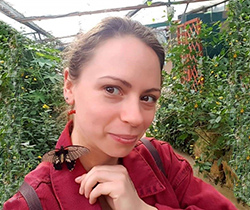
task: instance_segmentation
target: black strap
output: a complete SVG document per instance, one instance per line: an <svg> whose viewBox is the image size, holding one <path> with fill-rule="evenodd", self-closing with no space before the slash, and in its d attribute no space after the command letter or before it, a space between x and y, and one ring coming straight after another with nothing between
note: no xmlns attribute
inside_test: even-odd
<svg viewBox="0 0 250 210"><path fill-rule="evenodd" d="M141 140L146 147L149 151L153 157L158 167L167 178L167 175L161 159L159 154L157 150L154 146L148 139L144 138L141 139Z"/></svg>
<svg viewBox="0 0 250 210"><path fill-rule="evenodd" d="M19 191L22 195L26 201L28 205L29 209L30 210L43 210L40 200L37 195L37 194L33 188L33 187L28 184L28 183L24 181L22 185L20 186Z"/></svg>

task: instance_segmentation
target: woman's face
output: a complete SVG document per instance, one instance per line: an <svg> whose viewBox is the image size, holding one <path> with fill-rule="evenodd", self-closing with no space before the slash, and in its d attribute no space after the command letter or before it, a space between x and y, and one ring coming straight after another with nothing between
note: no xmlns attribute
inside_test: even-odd
<svg viewBox="0 0 250 210"><path fill-rule="evenodd" d="M73 104L76 111L74 118L74 128L72 134L72 138L73 144L80 144L85 146L91 150L97 151L110 157L124 157L130 152L137 142L142 136L153 120L156 108L156 100L160 97L161 79L161 73L159 60L156 54L152 49L135 37L129 36L119 37L110 39L103 43L95 50L95 54L92 59L82 70L81 76L76 82L72 83L68 80L68 72L65 73L65 94L69 99L70 103Z"/></svg>

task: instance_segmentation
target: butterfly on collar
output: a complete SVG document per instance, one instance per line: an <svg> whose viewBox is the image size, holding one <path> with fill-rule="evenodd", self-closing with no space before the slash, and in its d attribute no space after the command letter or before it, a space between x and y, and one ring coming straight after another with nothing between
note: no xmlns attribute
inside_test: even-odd
<svg viewBox="0 0 250 210"><path fill-rule="evenodd" d="M44 154L42 158L42 161L47 162L52 162L55 169L56 170L62 170L63 164L64 163L65 163L69 171L71 171L73 170L75 166L76 160L77 159L83 155L89 152L89 151L90 150L85 147L77 145L70 145L72 146L68 146L64 147L62 146L59 148L54 149L56 150L52 150Z"/></svg>

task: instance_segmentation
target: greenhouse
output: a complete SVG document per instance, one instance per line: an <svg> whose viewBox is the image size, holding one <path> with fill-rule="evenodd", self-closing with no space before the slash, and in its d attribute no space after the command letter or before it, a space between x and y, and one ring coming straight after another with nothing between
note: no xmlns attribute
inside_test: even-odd
<svg viewBox="0 0 250 210"><path fill-rule="evenodd" d="M63 0L0 0L0 118L0 207L17 192L24 181L24 177L42 162L52 162L52 168L57 172L66 170L73 175L77 169L78 160L85 153L89 154L89 149L84 150L80 147L66 146L54 149L65 125L78 119L74 104L66 94L67 84L76 85L66 75L71 73L68 66L74 49L79 49L74 44L88 35L88 31L105 18L114 17L127 18L138 22L154 34L164 50L164 59L161 61L159 52L145 42L149 46L155 51L162 64L161 89L151 88L161 93L141 96L140 101L151 98L155 103L155 113L143 136L149 139L153 137L171 145L176 153L186 159L192 167L195 176L212 186L238 209L250 210L250 112L250 4L249 0L170 0L166 1L142 0L113 1ZM119 79L125 88L109 85L103 86L109 94L102 103L109 101L115 107L130 93L126 88L135 88L131 84ZM102 209L121 209L110 203L111 192L98 197ZM100 116L113 113L115 109L109 109L106 114L102 112L97 102L93 107ZM145 55L145 63L150 63L151 59L146 59L148 51L138 48L138 54ZM116 45L108 40L100 41L105 47L107 43L115 47L110 47L110 54L114 51ZM153 106L143 104L140 109L150 114ZM133 54L134 45L123 46L125 52ZM126 165L126 156L118 158L118 165ZM96 38L88 42L97 46L96 52L101 49ZM132 136L112 137L120 142ZM179 209L190 209L179 201ZM134 182L132 172L126 167L132 182ZM91 190L99 189L99 180ZM92 123L93 129L103 121ZM86 59L87 66L95 56ZM109 65L107 60L103 58L103 65ZM140 198L142 193L134 184ZM142 74L138 76L138 81L146 76ZM123 31L124 35L136 32ZM152 207L161 209L160 205L156 204ZM85 118L78 121L86 124ZM133 72L135 78L140 73ZM171 178L169 170L166 177ZM116 154L114 149L109 153ZM127 141L124 148L129 147ZM193 209L201 209L196 205ZM114 98L115 91L119 94ZM95 95L89 96L91 100ZM133 97L133 93L127 100ZM75 137L74 131L71 135Z"/></svg>

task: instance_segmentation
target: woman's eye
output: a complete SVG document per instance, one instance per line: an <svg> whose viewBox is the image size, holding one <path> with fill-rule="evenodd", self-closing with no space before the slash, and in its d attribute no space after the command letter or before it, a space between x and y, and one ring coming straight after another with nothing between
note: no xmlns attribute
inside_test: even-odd
<svg viewBox="0 0 250 210"><path fill-rule="evenodd" d="M140 99L142 100L150 103L153 103L157 101L156 97L150 96L144 96Z"/></svg>
<svg viewBox="0 0 250 210"><path fill-rule="evenodd" d="M120 95L121 93L119 89L120 88L114 87L105 87L105 90L109 93L115 95Z"/></svg>

